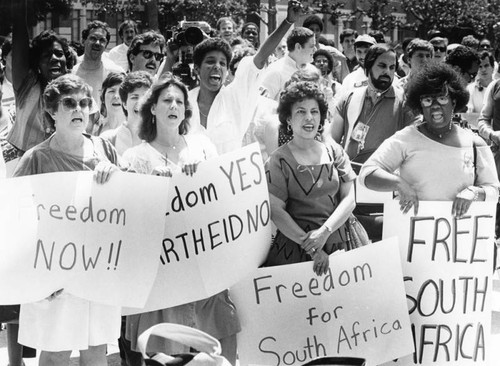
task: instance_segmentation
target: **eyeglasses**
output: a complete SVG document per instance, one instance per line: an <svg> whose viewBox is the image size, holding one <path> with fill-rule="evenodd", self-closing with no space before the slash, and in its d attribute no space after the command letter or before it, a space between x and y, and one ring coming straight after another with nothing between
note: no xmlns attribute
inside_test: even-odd
<svg viewBox="0 0 500 366"><path fill-rule="evenodd" d="M424 107L430 107L436 100L439 105L443 106L449 103L449 96L447 95L442 95L438 96L424 96L420 98L420 102L423 108Z"/></svg>
<svg viewBox="0 0 500 366"><path fill-rule="evenodd" d="M98 42L103 44L107 44L107 42L108 42L106 38L99 38L93 35L92 35L88 37L88 38L91 43L96 43Z"/></svg>
<svg viewBox="0 0 500 366"><path fill-rule="evenodd" d="M488 50L492 47L491 46L487 44L482 44L484 45L480 45L479 48Z"/></svg>
<svg viewBox="0 0 500 366"><path fill-rule="evenodd" d="M92 99L88 97L85 97L77 101L75 98L71 97L63 97L59 102L63 107L66 111L71 111L77 109L78 104L79 105L81 109L91 108L92 106Z"/></svg>
<svg viewBox="0 0 500 366"><path fill-rule="evenodd" d="M163 60L164 56L162 53L156 53L149 50L141 50L137 53L142 53L144 58L147 59L151 59L154 55L155 60L159 62L160 62Z"/></svg>
<svg viewBox="0 0 500 366"><path fill-rule="evenodd" d="M433 46L435 52L446 52L447 49L446 46L438 47L440 46Z"/></svg>

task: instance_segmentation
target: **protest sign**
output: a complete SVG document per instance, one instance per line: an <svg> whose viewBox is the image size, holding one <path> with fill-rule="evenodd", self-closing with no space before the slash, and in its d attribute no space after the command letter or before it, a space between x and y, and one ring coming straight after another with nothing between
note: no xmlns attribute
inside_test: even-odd
<svg viewBox="0 0 500 366"><path fill-rule="evenodd" d="M346 253L330 255L330 267L327 275L315 276L311 262L272 267L261 268L231 288L231 294L239 313L242 329L238 336L238 352L241 365L301 365L315 358L329 356L359 357L367 359L369 365L375 365L413 352L410 323L406 303L402 273L397 242L393 239L369 245Z"/></svg>
<svg viewBox="0 0 500 366"><path fill-rule="evenodd" d="M270 245L271 227L270 205L266 179L260 152L257 143L219 157L200 163L194 175L176 174L172 177L168 198L168 207L165 215L165 231L161 246L160 264L155 282L146 306L141 309L124 309L124 315L171 307L209 297L228 288L257 268L265 259Z"/></svg>
<svg viewBox="0 0 500 366"><path fill-rule="evenodd" d="M415 341L415 353L390 365L492 365L490 341L491 337L491 279L493 264L495 202L473 202L466 216L458 219L451 215L452 202L420 202L418 216L401 213L397 201L384 206L384 238L396 236L399 242L409 309Z"/></svg>
<svg viewBox="0 0 500 366"><path fill-rule="evenodd" d="M0 304L26 303L41 300L62 287L68 293L92 301L115 305L141 306L145 303L157 270L167 200L168 182L166 178L119 172L112 175L110 181L104 184L96 184L93 180L93 172L60 172L0 180Z"/></svg>

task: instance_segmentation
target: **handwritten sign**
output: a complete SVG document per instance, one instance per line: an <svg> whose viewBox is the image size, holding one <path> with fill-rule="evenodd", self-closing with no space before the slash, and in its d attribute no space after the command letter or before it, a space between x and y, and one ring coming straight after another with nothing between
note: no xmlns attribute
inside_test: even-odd
<svg viewBox="0 0 500 366"><path fill-rule="evenodd" d="M69 172L37 175L0 180L0 304L24 303L37 301L62 288L68 293L93 301L115 305L142 306L147 298L158 267L159 245L163 235L164 213L167 206L167 198L168 182L165 178L126 173L115 173L107 183L101 185L93 182L92 172Z"/></svg>
<svg viewBox="0 0 500 366"><path fill-rule="evenodd" d="M165 231L161 246L160 264L154 286L147 304L143 309L126 309L123 314L131 314L170 307L210 297L233 285L261 265L265 259L269 248L271 232L271 220L268 190L261 155L257 144L252 144L242 149L199 164L196 174L191 177L181 173L172 177L168 198L168 207L165 213Z"/></svg>
<svg viewBox="0 0 500 366"><path fill-rule="evenodd" d="M242 329L238 336L238 351L241 365L301 365L317 357L334 356L355 356L367 359L369 365L375 365L413 352L410 322L407 309L397 241L392 239L364 247L346 253L330 255L330 269L326 275L319 277L313 273L312 262L258 269L250 276L231 288L231 294L239 313Z"/></svg>
<svg viewBox="0 0 500 366"><path fill-rule="evenodd" d="M414 354L398 361L397 365L492 365L490 341L491 333L491 301L493 262L495 202L483 202L473 203L467 215L458 220L451 216L451 202L421 202L417 217L401 214L397 201L384 206L384 238L396 236L399 242L409 309L416 346Z"/></svg>

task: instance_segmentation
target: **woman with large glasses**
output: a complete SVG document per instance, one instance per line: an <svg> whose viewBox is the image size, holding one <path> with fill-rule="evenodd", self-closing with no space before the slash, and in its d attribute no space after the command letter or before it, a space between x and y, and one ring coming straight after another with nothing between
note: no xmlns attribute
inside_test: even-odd
<svg viewBox="0 0 500 366"><path fill-rule="evenodd" d="M266 174L269 188L272 219L278 230L264 266L270 266L304 262L313 260L313 271L319 275L326 273L329 266L329 254L337 250L346 249L347 239L343 226L355 207L353 182L356 177L347 155L335 141L321 142L316 139L323 129L328 109L325 96L318 85L309 81L300 81L289 85L281 94L278 109L280 128L286 133L294 137L290 141L274 151L266 163Z"/></svg>
<svg viewBox="0 0 500 366"><path fill-rule="evenodd" d="M26 152L21 159L13 176L21 176L57 172L80 171L94 171L94 177L97 183L105 184L117 169L117 152L107 140L84 133L92 106L91 89L81 78L71 74L67 74L56 79L49 83L43 94L45 110L53 122L55 131L48 139ZM106 366L106 344L116 342L120 334L121 308L99 304L75 297L60 290L42 301L21 305L21 315L19 337L19 343L41 350L40 365L69 365L71 350L80 350L80 365L97 366Z"/></svg>
<svg viewBox="0 0 500 366"><path fill-rule="evenodd" d="M360 173L360 181L371 189L381 191L398 191L401 210L406 214L412 207L417 214L419 201L453 201L452 214L458 217L463 216L468 210L472 201L497 200L499 183L497 176L492 153L484 141L473 133L454 124L451 120L455 110L462 110L470 97L462 78L448 65L442 63L428 64L409 81L407 93L407 105L420 115L420 121L413 125L405 128L386 140L365 163ZM400 174L394 174L398 169Z"/></svg>

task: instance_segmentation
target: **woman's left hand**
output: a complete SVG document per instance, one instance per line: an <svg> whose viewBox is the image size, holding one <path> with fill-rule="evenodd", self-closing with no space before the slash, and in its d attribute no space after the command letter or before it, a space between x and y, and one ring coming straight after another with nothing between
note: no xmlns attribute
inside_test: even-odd
<svg viewBox="0 0 500 366"><path fill-rule="evenodd" d="M474 201L476 197L476 192L468 187L463 190L459 192L453 202L452 209L452 215L453 215L459 218L466 214L471 205L472 201Z"/></svg>
<svg viewBox="0 0 500 366"><path fill-rule="evenodd" d="M183 172L187 175L193 176L192 175L197 171L197 167L200 162L198 161L196 162L188 163L183 165L182 168L182 172Z"/></svg>
<svg viewBox="0 0 500 366"><path fill-rule="evenodd" d="M109 162L105 161L100 161L97 165L94 170L94 180L99 184L103 184L107 182L110 178L113 172L119 170L119 168L115 165Z"/></svg>
<svg viewBox="0 0 500 366"><path fill-rule="evenodd" d="M321 251L331 233L323 226L315 230L312 230L308 232L302 244L302 248L312 257L313 257L315 253Z"/></svg>
<svg viewBox="0 0 500 366"><path fill-rule="evenodd" d="M314 253L313 259L314 263L313 268L314 272L318 275L322 275L327 273L329 266L329 257L327 253L322 250L320 250Z"/></svg>

